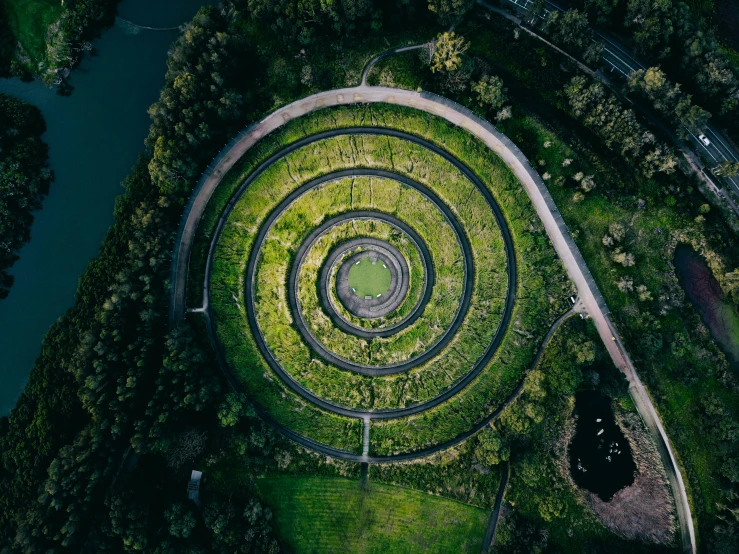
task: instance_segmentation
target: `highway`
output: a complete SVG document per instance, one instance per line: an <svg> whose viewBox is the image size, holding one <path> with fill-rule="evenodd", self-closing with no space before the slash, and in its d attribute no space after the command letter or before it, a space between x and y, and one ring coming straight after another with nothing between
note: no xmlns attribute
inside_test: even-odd
<svg viewBox="0 0 739 554"><path fill-rule="evenodd" d="M695 153L700 155L707 163L709 169L713 169L720 163L724 161L739 162L739 151L731 145L727 138L721 135L717 129L709 124L706 124L702 132L710 141L710 145L706 145L697 138L700 133L695 134L687 129L690 139L690 143ZM609 72L626 79L634 72L640 69L648 69L648 65L638 59L624 46L611 36L598 30L594 30L596 37L603 45L602 59ZM533 4L533 0L500 0L503 4L512 7L520 12L528 12ZM739 197L739 175L732 178L717 175L713 173L715 179L728 187ZM546 9L544 17L553 11L565 11L561 6L549 1L545 1ZM484 6L483 2L477 2Z"/></svg>

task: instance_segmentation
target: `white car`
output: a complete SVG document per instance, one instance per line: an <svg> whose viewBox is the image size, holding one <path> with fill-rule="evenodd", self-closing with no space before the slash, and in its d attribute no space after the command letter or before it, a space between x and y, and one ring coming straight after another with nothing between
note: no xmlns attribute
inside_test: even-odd
<svg viewBox="0 0 739 554"><path fill-rule="evenodd" d="M709 146L711 143L711 142L705 135L701 134L698 137L698 138L705 146Z"/></svg>

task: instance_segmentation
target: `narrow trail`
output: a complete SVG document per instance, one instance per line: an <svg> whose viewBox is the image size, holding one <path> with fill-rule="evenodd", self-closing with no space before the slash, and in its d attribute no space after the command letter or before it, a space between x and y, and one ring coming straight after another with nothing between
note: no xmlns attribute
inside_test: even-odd
<svg viewBox="0 0 739 554"><path fill-rule="evenodd" d="M378 55L371 59L366 65L363 71L361 79L361 86L367 86L367 78L372 68L377 62L386 57L399 53L420 49L430 46L430 42L421 44L398 48L389 50Z"/></svg>
<svg viewBox="0 0 739 554"><path fill-rule="evenodd" d="M498 493L495 502L488 524L481 549L481 554L487 554L494 543L496 531L500 515L503 499L507 488L510 469L510 462L508 461L504 466Z"/></svg>

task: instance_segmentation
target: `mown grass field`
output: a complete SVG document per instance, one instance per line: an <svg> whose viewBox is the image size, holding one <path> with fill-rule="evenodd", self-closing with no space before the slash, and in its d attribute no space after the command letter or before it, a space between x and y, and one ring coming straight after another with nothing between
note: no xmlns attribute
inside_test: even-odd
<svg viewBox="0 0 739 554"><path fill-rule="evenodd" d="M423 553L479 553L489 515L488 511L417 491L370 482L364 491L358 481L340 478L280 476L261 479L256 482L266 503L274 511L276 528L280 541L297 554L306 553L398 554Z"/></svg>
<svg viewBox="0 0 739 554"><path fill-rule="evenodd" d="M485 181L503 209L514 239L518 264L517 303L510 328L492 364L453 401L424 414L423 420L392 421L373 428L371 451L376 454L387 454L417 449L453 438L498 407L520 381L550 323L566 309L566 299L572 288L523 189L503 163L482 144L465 132L440 119L415 110L387 105L372 105L366 107L323 110L286 125L284 129L264 139L246 156L241 159L215 192L201 222L191 264L190 291L197 289L201 280L210 237L223 207L243 179L258 163L290 142L323 130L361 125L373 125L404 130L438 143L467 164ZM244 367L253 367L260 378L250 383L252 396L269 409L273 416L300 432L335 445L355 441L357 429L340 418L329 417L287 393L277 380L269 380L259 357L243 358ZM248 333L233 337L235 342L250 341Z"/></svg>
<svg viewBox="0 0 739 554"><path fill-rule="evenodd" d="M48 27L58 19L61 13L62 9L60 0L1 0L3 3L10 28L16 40L21 43L26 53L30 56L32 69L38 69L34 66L44 57L46 45L45 39Z"/></svg>

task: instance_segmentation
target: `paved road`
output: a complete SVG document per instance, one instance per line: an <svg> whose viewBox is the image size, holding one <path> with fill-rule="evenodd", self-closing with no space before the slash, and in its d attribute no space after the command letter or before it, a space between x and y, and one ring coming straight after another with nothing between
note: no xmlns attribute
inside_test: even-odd
<svg viewBox="0 0 739 554"><path fill-rule="evenodd" d="M603 32L594 29L596 39L603 44L603 51L602 58L605 65L610 69L610 73L627 78L634 72L641 69L646 69L650 67L635 57L631 51L614 38ZM739 162L739 153L719 131L713 125L707 124L702 132L710 139L710 144L706 145L698 139L697 135L685 128L690 136L690 143L694 150L702 155L709 163L709 167L713 168L723 161L730 161ZM503 4L512 7L518 11L524 13L528 11L533 3L533 0L501 0ZM731 178L721 176L717 178L732 190L735 194L739 195L739 176ZM551 1L546 1L546 17L551 11L565 11L562 7ZM478 0L478 4L487 8L491 7L483 0Z"/></svg>
<svg viewBox="0 0 739 554"><path fill-rule="evenodd" d="M499 489L483 541L483 544L481 550L481 554L487 554L494 543L497 526L499 520L502 502L508 483L510 467L510 462L506 462L501 477Z"/></svg>
<svg viewBox="0 0 739 554"><path fill-rule="evenodd" d="M412 107L441 117L465 129L484 143L503 160L521 183L539 216L570 278L574 283L585 308L591 317L614 363L626 376L630 384L630 390L640 414L652 432L656 441L663 444L663 461L675 495L679 520L686 550L695 552L695 540L689 503L680 471L656 411L608 317L609 310L545 184L520 150L491 124L477 116L467 108L435 94L382 87L359 87L321 92L280 108L246 129L227 145L206 171L192 194L182 218L173 256L171 288L172 294L170 312L173 321L181 321L185 312L185 292L189 259L198 223L210 197L222 178L238 159L262 137L292 119L328 106L382 102ZM294 433L284 429L285 434L297 440Z"/></svg>

